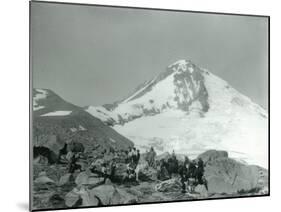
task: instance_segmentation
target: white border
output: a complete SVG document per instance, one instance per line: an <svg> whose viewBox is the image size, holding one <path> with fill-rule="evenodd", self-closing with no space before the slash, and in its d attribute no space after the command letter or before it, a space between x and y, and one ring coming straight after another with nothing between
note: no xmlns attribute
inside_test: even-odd
<svg viewBox="0 0 281 212"><path fill-rule="evenodd" d="M1 168L0 180L1 184L0 194L1 196L1 211L20 211L27 210L28 198L28 135L29 127L28 122L29 116L28 83L29 85L28 70L28 39L28 16L28 0L1 1L0 14L0 23L1 81L1 114L0 118L1 140L1 150L0 154ZM69 0L69 2L144 7L176 9L218 12L240 13L266 15L271 15L271 197L238 199L207 201L161 204L107 208L83 209L79 210L89 211L98 210L120 212L128 212L133 210L136 212L143 212L144 210L181 211L194 211L198 212L203 211L225 211L229 212L236 211L266 211L272 209L278 209L280 207L281 177L280 172L281 168L280 164L281 142L279 138L281 101L280 94L280 70L279 66L281 45L280 44L281 37L280 24L281 16L279 2L275 0L259 1L245 0L177 0L84 0Z"/></svg>

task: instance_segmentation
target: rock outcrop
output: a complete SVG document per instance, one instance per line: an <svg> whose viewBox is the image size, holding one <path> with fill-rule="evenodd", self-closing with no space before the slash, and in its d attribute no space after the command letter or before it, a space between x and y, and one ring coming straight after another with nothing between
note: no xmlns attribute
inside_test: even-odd
<svg viewBox="0 0 281 212"><path fill-rule="evenodd" d="M208 181L209 193L222 193L231 194L245 192L252 190L262 190L267 184L268 178L266 170L258 166L250 165L243 164L233 159L229 158L227 152L223 151L210 150L198 156L200 158L206 163L205 172L205 177Z"/></svg>

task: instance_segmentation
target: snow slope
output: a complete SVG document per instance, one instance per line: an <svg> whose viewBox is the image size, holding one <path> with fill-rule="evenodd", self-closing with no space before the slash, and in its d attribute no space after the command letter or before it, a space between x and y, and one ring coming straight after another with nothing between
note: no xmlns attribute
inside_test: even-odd
<svg viewBox="0 0 281 212"><path fill-rule="evenodd" d="M186 154L191 157L195 157L206 150L213 149L225 150L229 152L231 157L235 158L240 161L258 165L267 168L268 160L268 121L267 112L259 106L233 88L226 82L208 71L197 66L190 61L186 60L180 60L169 66L167 70L139 89L124 101L123 101L110 111L104 108L103 113L107 116L104 120L113 119L114 129L134 142L136 146L140 148L144 151L151 146L155 147L156 151L163 152L175 150L178 154Z"/></svg>
<svg viewBox="0 0 281 212"><path fill-rule="evenodd" d="M41 115L42 116L66 116L72 113L72 111L54 111L52 112L51 112Z"/></svg>

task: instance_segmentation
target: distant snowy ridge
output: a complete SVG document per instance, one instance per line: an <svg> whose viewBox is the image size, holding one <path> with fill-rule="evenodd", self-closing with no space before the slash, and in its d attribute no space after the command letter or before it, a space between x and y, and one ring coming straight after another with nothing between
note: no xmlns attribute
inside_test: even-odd
<svg viewBox="0 0 281 212"><path fill-rule="evenodd" d="M44 108L44 106L40 105L39 105L38 101L41 99L45 99L47 96L48 92L46 90L40 89L35 89L35 96L33 98L33 109L34 111L39 110Z"/></svg>

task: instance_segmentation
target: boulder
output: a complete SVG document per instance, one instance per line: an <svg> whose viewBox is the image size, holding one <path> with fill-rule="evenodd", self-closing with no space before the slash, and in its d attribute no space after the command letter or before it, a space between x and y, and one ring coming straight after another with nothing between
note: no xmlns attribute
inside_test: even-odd
<svg viewBox="0 0 281 212"><path fill-rule="evenodd" d="M206 163L207 163L211 161L215 160L219 158L228 158L228 153L225 151L211 150L209 150L201 154L197 157L197 159L201 158L205 164Z"/></svg>
<svg viewBox="0 0 281 212"><path fill-rule="evenodd" d="M64 198L62 198L59 194L56 194L52 195L49 199L49 203L55 208L64 208L65 206L65 202Z"/></svg>
<svg viewBox="0 0 281 212"><path fill-rule="evenodd" d="M133 196L135 195L130 194L124 190L120 188L116 188L114 185L102 185L95 188L94 188L90 191L90 195L98 197L103 205L112 205L123 204L136 203L137 201L137 197Z"/></svg>
<svg viewBox="0 0 281 212"><path fill-rule="evenodd" d="M260 195L265 195L269 193L269 191L268 186L266 186L262 188L259 192Z"/></svg>
<svg viewBox="0 0 281 212"><path fill-rule="evenodd" d="M70 173L68 173L62 176L61 177L59 181L59 186L62 186L73 182L74 180L73 175Z"/></svg>
<svg viewBox="0 0 281 212"><path fill-rule="evenodd" d="M91 172L87 170L87 171L82 172L78 174L75 180L76 185L92 185L101 183L103 180L103 178L99 177L94 176L96 175L91 174Z"/></svg>
<svg viewBox="0 0 281 212"><path fill-rule="evenodd" d="M78 201L80 198L80 197L77 193L72 190L73 191L68 192L65 197L65 202L66 206L70 207L74 207L74 205L76 205Z"/></svg>
<svg viewBox="0 0 281 212"><path fill-rule="evenodd" d="M83 187L77 187L73 189L73 190L66 194L65 199L65 204L69 207L88 206L95 206L99 205L99 201L97 197L90 192L89 191L89 190L82 186Z"/></svg>
<svg viewBox="0 0 281 212"><path fill-rule="evenodd" d="M40 172L38 176L34 181L34 183L39 184L51 184L55 183L54 180L50 179L47 175L45 171L41 172Z"/></svg>
<svg viewBox="0 0 281 212"><path fill-rule="evenodd" d="M138 201L138 197L129 193L126 191L122 189L118 188L117 187L117 191L121 196L121 198L120 203L115 203L118 204L130 204L137 203ZM115 204L114 202L113 204Z"/></svg>
<svg viewBox="0 0 281 212"><path fill-rule="evenodd" d="M203 185L197 185L195 188L194 192L195 190L195 192L200 194L200 198L207 198L208 196L208 192L205 186Z"/></svg>
<svg viewBox="0 0 281 212"><path fill-rule="evenodd" d="M88 173L84 172L82 172L78 174L75 180L76 185L79 185L88 184L89 177Z"/></svg>
<svg viewBox="0 0 281 212"><path fill-rule="evenodd" d="M174 192L181 191L182 187L181 183L178 179L174 178L172 179L171 179L164 181L160 183L155 186L155 190L161 192Z"/></svg>
<svg viewBox="0 0 281 212"><path fill-rule="evenodd" d="M218 158L210 160L206 165L204 174L206 179L208 183L209 193L223 193L230 194L239 193L239 191L249 191L256 188L262 188L267 185L267 171L257 166L243 164L230 158L226 157L218 157ZM260 174L261 171L263 173L262 177ZM261 177L263 178L264 181L261 181Z"/></svg>

